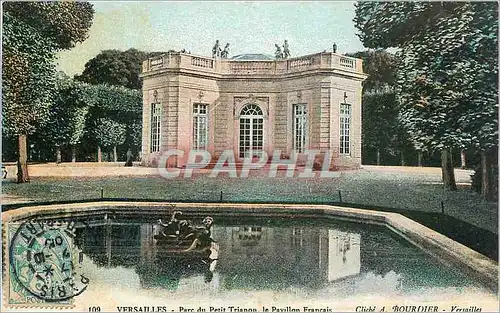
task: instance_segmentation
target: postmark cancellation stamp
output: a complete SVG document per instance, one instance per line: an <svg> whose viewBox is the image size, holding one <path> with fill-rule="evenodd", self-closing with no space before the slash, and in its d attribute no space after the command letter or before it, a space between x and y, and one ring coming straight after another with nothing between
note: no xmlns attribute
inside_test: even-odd
<svg viewBox="0 0 500 313"><path fill-rule="evenodd" d="M9 307L27 307L68 308L72 306L73 298L84 292L88 288L89 280L80 270L83 256L74 243L75 231L73 221L35 221L4 223L4 235L3 246L4 256L3 260L4 264L3 276L4 304Z"/></svg>

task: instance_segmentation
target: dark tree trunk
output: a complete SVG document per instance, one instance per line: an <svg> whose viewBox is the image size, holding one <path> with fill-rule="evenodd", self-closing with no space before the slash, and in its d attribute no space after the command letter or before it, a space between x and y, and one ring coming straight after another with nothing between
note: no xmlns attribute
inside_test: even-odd
<svg viewBox="0 0 500 313"><path fill-rule="evenodd" d="M61 148L62 147L58 146L56 148L56 163L58 164L62 162L61 152Z"/></svg>
<svg viewBox="0 0 500 313"><path fill-rule="evenodd" d="M482 177L481 194L484 198L485 199L490 201L493 200L493 195L491 185L491 160L488 152L483 150L481 152L481 165Z"/></svg>
<svg viewBox="0 0 500 313"><path fill-rule="evenodd" d="M422 167L422 152L420 151L418 151L418 167Z"/></svg>
<svg viewBox="0 0 500 313"><path fill-rule="evenodd" d="M377 164L379 167L380 163L380 150L381 149L377 148Z"/></svg>
<svg viewBox="0 0 500 313"><path fill-rule="evenodd" d="M445 189L455 191L453 190L457 190L457 188L454 174L454 170L450 153L451 152L447 149L443 149L441 152L441 160L442 174L442 178L444 186Z"/></svg>
<svg viewBox="0 0 500 313"><path fill-rule="evenodd" d="M72 145L72 162L75 163L76 161L76 145Z"/></svg>
<svg viewBox="0 0 500 313"><path fill-rule="evenodd" d="M462 169L466 169L467 168L466 161L466 154L465 150L461 150L461 167Z"/></svg>
<svg viewBox="0 0 500 313"><path fill-rule="evenodd" d="M102 162L102 153L101 146L98 146L97 157L97 162Z"/></svg>
<svg viewBox="0 0 500 313"><path fill-rule="evenodd" d="M17 173L17 183L23 183L28 182L30 181L28 172L27 159L27 139L26 135L19 135L18 138L18 150Z"/></svg>
<svg viewBox="0 0 500 313"><path fill-rule="evenodd" d="M117 162L118 161L117 156L117 148L115 144L113 147L113 162Z"/></svg>
<svg viewBox="0 0 500 313"><path fill-rule="evenodd" d="M453 151L450 147L449 152L450 163L452 164L452 167L454 167L453 152Z"/></svg>

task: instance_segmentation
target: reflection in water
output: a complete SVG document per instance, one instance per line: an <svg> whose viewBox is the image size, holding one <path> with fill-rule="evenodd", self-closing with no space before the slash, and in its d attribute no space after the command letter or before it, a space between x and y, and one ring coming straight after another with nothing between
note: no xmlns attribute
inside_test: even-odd
<svg viewBox="0 0 500 313"><path fill-rule="evenodd" d="M178 217L183 213L177 210L173 214L169 223L164 223L160 218L158 232L154 234L143 231L147 237L145 241L141 241L144 247L142 250L154 252L154 258L151 254L147 260L142 260L141 264L137 267L137 271L141 278L141 285L144 287L161 287L174 290L178 288L181 278L203 275L205 284L211 282L213 278L213 273L218 258L219 246L215 243L211 237L211 228L214 220L210 217L204 218L201 225L197 226L190 221ZM141 228L150 229L147 225L140 225ZM154 238L154 243L151 242L150 238ZM151 230L154 232L154 225Z"/></svg>
<svg viewBox="0 0 500 313"><path fill-rule="evenodd" d="M360 244L361 238L360 234L342 232L337 230L328 230L328 281L332 281L360 274L361 265L360 252Z"/></svg>
<svg viewBox="0 0 500 313"><path fill-rule="evenodd" d="M111 220L107 219L103 221L86 222L87 226L80 225L77 236L79 248L100 268L112 268L118 266L132 268L137 273L142 288L160 288L174 291L183 286L209 286L224 290L281 290L290 289L335 291L336 294L350 294L378 289L381 282L390 280L390 290L414 289L423 286L466 286L470 281L435 263L422 252L384 229L366 225L361 226L349 225L319 227L297 222L286 225L252 221L226 222L216 220L211 230L212 237L215 241L204 255L197 253L166 253L165 248L155 243L154 237L162 231L155 223Z"/></svg>
<svg viewBox="0 0 500 313"><path fill-rule="evenodd" d="M232 227L218 227L214 234L221 247L221 257L219 261L218 270L224 278L225 288L230 289L238 289L242 288L261 289L269 288L280 289L296 285L305 285L317 288L325 282L359 274L360 266L359 234L309 227L287 227L236 226ZM353 241L353 250L349 246L343 254L345 259L349 258L349 263L343 268L336 266L339 251L332 248L340 241L348 247L349 239Z"/></svg>
<svg viewBox="0 0 500 313"><path fill-rule="evenodd" d="M198 256L184 256L180 255L174 256L162 253L158 253L154 262L152 263L144 263L144 262L137 266L136 270L140 277L141 285L146 288L157 287L165 288L170 290L174 290L178 288L181 278L197 277L197 278L202 276L205 283L212 282L214 266L215 261L207 256L203 258ZM215 247L213 254L216 253Z"/></svg>

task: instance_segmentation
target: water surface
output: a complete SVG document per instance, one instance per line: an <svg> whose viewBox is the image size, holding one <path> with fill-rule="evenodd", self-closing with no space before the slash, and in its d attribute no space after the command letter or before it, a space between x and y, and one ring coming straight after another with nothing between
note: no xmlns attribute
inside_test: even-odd
<svg viewBox="0 0 500 313"><path fill-rule="evenodd" d="M212 231L212 237L216 242L211 257L217 260L210 261L194 256L171 255L156 245L152 236L160 231L155 218L123 219L100 216L78 221L77 244L85 255L83 269L90 277L95 289L110 293L116 303L124 304L131 295L136 298L143 295L145 303L159 303L174 306L188 302L202 306L226 306L230 303L236 305L259 307L266 305L286 306L292 303L334 307L350 301L370 305L382 301L397 304L403 300L417 303L447 303L456 299L466 302L468 296L486 298L495 301L496 296L469 277L453 268L446 266L383 226L362 224L326 219L286 218L216 218ZM356 307L342 306L344 310L353 311ZM202 219L194 217L192 222L199 223Z"/></svg>

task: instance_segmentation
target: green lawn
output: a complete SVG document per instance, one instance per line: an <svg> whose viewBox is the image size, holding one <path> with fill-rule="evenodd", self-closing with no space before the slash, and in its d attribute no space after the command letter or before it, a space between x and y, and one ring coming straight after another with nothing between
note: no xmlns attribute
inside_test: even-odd
<svg viewBox="0 0 500 313"><path fill-rule="evenodd" d="M273 178L265 177L233 178L223 177L211 178L204 174L199 174L190 179L183 178L169 179L153 177L56 178L37 178L26 184L18 184L8 181L3 182L3 194L6 194L36 201L57 201L95 199L100 197L103 188L104 198L156 199L203 202L204 201L218 201L222 190L224 201L249 202L294 202L325 203L340 202L338 190L341 190L343 202L367 206L377 206L408 210L415 210L431 212L441 212L441 200L444 204L446 213L491 231L497 232L497 204L485 202L475 193L465 188L455 192L444 191L438 180L433 176L403 173L373 173L357 171L343 173L341 177L328 179L304 179L280 177Z"/></svg>

